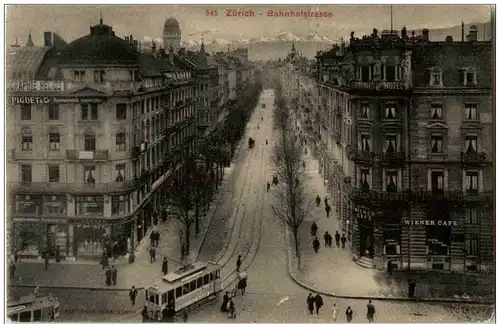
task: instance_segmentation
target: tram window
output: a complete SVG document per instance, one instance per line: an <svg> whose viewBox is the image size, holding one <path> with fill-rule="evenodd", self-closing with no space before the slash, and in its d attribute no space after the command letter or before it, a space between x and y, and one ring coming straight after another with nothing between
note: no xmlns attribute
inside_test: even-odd
<svg viewBox="0 0 500 324"><path fill-rule="evenodd" d="M174 291L173 289L169 291L168 292L168 302L173 301L174 301Z"/></svg>
<svg viewBox="0 0 500 324"><path fill-rule="evenodd" d="M160 305L160 300L159 302L160 296L159 294L155 294L154 297L154 304L156 305Z"/></svg>
<svg viewBox="0 0 500 324"><path fill-rule="evenodd" d="M167 293L163 293L165 294L162 294L162 299L160 303L160 305L165 304L167 304L168 300L167 302Z"/></svg>
<svg viewBox="0 0 500 324"><path fill-rule="evenodd" d="M189 287L189 283L187 283L183 285L183 295L188 294L190 291Z"/></svg>
<svg viewBox="0 0 500 324"><path fill-rule="evenodd" d="M39 310L35 310L33 313L33 321L36 322L40 321L41 323L42 319L42 311L40 308Z"/></svg>
<svg viewBox="0 0 500 324"><path fill-rule="evenodd" d="M14 315L9 315L8 317L11 321L16 322L18 321L18 314L12 314Z"/></svg>
<svg viewBox="0 0 500 324"><path fill-rule="evenodd" d="M204 275L203 280L203 284L206 285L210 282L209 278L209 274L205 274L207 275Z"/></svg>
<svg viewBox="0 0 500 324"><path fill-rule="evenodd" d="M210 282L214 281L214 273L212 272L209 274Z"/></svg>
<svg viewBox="0 0 500 324"><path fill-rule="evenodd" d="M147 302L149 299L149 291L146 290L145 297Z"/></svg>
<svg viewBox="0 0 500 324"><path fill-rule="evenodd" d="M150 292L148 301L152 303L154 303L154 300L155 294L151 293Z"/></svg>
<svg viewBox="0 0 500 324"><path fill-rule="evenodd" d="M193 291L197 289L196 286L196 280L194 280L190 282L190 291Z"/></svg>
<svg viewBox="0 0 500 324"><path fill-rule="evenodd" d="M203 285L203 278L201 277L197 279L197 288L201 288Z"/></svg>
<svg viewBox="0 0 500 324"><path fill-rule="evenodd" d="M28 312L23 312L19 314L19 322L31 322L31 311L26 311Z"/></svg>
<svg viewBox="0 0 500 324"><path fill-rule="evenodd" d="M220 270L218 270L216 271L216 275L215 279L219 279L220 277Z"/></svg>
<svg viewBox="0 0 500 324"><path fill-rule="evenodd" d="M178 287L176 289L176 298L178 298L182 296L183 294L183 290L182 286Z"/></svg>

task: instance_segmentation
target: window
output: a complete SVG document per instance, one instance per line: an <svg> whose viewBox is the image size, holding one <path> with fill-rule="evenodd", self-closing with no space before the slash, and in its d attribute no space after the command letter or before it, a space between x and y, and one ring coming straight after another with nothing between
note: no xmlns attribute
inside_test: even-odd
<svg viewBox="0 0 500 324"><path fill-rule="evenodd" d="M465 106L464 111L465 109L465 119L468 120L477 120L477 104L473 103L466 103Z"/></svg>
<svg viewBox="0 0 500 324"><path fill-rule="evenodd" d="M172 289L173 290L169 290L167 295L168 299L168 301L174 301L174 290Z"/></svg>
<svg viewBox="0 0 500 324"><path fill-rule="evenodd" d="M370 174L369 169L361 169L360 172L360 188L363 190L370 190L370 185L369 178Z"/></svg>
<svg viewBox="0 0 500 324"><path fill-rule="evenodd" d="M387 103L385 107L385 119L396 119L397 115L396 114L396 105L393 103Z"/></svg>
<svg viewBox="0 0 500 324"><path fill-rule="evenodd" d="M476 193L478 192L479 172L477 171L466 171L466 189L467 193Z"/></svg>
<svg viewBox="0 0 500 324"><path fill-rule="evenodd" d="M125 180L125 164L117 164L116 167L116 182L124 182Z"/></svg>
<svg viewBox="0 0 500 324"><path fill-rule="evenodd" d="M474 234L470 233L465 235L465 251L467 256L477 256L479 255L478 242L478 234Z"/></svg>
<svg viewBox="0 0 500 324"><path fill-rule="evenodd" d="M85 76L86 72L82 70L76 70L78 71L74 71L73 76L73 80L78 82L82 82L85 81Z"/></svg>
<svg viewBox="0 0 500 324"><path fill-rule="evenodd" d="M116 134L116 151L125 151L125 133L123 132L121 132Z"/></svg>
<svg viewBox="0 0 500 324"><path fill-rule="evenodd" d="M183 288L181 287L177 287L176 290L175 295L176 293L176 298L178 298L182 296Z"/></svg>
<svg viewBox="0 0 500 324"><path fill-rule="evenodd" d="M23 312L19 314L19 322L31 322L31 311L25 311L27 312Z"/></svg>
<svg viewBox="0 0 500 324"><path fill-rule="evenodd" d="M85 151L95 151L96 147L96 139L95 135L91 134L86 134L84 137L84 145Z"/></svg>
<svg viewBox="0 0 500 324"><path fill-rule="evenodd" d="M441 135L432 135L431 138L431 152L434 153L443 153L443 136Z"/></svg>
<svg viewBox="0 0 500 324"><path fill-rule="evenodd" d="M440 71L431 71L430 74L430 81L429 85L432 86L442 86L442 72Z"/></svg>
<svg viewBox="0 0 500 324"><path fill-rule="evenodd" d="M361 150L364 152L370 152L370 136L367 134L361 134Z"/></svg>
<svg viewBox="0 0 500 324"><path fill-rule="evenodd" d="M32 182L32 170L31 165L22 165L20 166L21 170L21 182L25 183L29 183Z"/></svg>
<svg viewBox="0 0 500 324"><path fill-rule="evenodd" d="M473 153L477 153L477 136L466 136L465 139L465 147L466 153L470 154Z"/></svg>
<svg viewBox="0 0 500 324"><path fill-rule="evenodd" d="M478 208L470 207L469 207L465 209L465 219L467 224L476 225L480 224L479 223L479 213Z"/></svg>
<svg viewBox="0 0 500 324"><path fill-rule="evenodd" d="M52 151L59 151L60 149L60 134L56 132L50 132L49 135L49 150Z"/></svg>
<svg viewBox="0 0 500 324"><path fill-rule="evenodd" d="M99 83L99 82L103 82L105 81L104 77L105 75L105 71L103 70L94 70L94 82Z"/></svg>
<svg viewBox="0 0 500 324"><path fill-rule="evenodd" d="M203 278L201 277L197 279L197 287L198 289L203 287Z"/></svg>
<svg viewBox="0 0 500 324"><path fill-rule="evenodd" d="M49 166L49 182L59 182L59 166L57 165L51 165L53 166Z"/></svg>
<svg viewBox="0 0 500 324"><path fill-rule="evenodd" d="M361 81L366 82L370 81L370 66L362 66L361 69Z"/></svg>
<svg viewBox="0 0 500 324"><path fill-rule="evenodd" d="M127 195L121 195L119 196L112 196L111 202L112 204L112 214L115 215L123 215L127 213L128 211L129 196Z"/></svg>
<svg viewBox="0 0 500 324"><path fill-rule="evenodd" d="M21 120L31 120L31 110L32 108L31 104L21 104Z"/></svg>
<svg viewBox="0 0 500 324"><path fill-rule="evenodd" d="M42 322L42 310L40 309L38 309L33 311L33 322Z"/></svg>
<svg viewBox="0 0 500 324"><path fill-rule="evenodd" d="M210 283L210 279L208 274L206 274L205 276L204 274L203 280L203 284L206 285Z"/></svg>
<svg viewBox="0 0 500 324"><path fill-rule="evenodd" d="M127 105L124 103L119 103L121 104L116 104L116 119L119 120L123 120L127 119Z"/></svg>
<svg viewBox="0 0 500 324"><path fill-rule="evenodd" d="M385 147L385 153L395 153L396 151L397 139L397 135L392 134L388 134L387 136L386 134Z"/></svg>
<svg viewBox="0 0 500 324"><path fill-rule="evenodd" d="M25 151L32 151L33 147L33 137L29 128L23 128L21 131L22 134L21 137L22 150Z"/></svg>
<svg viewBox="0 0 500 324"><path fill-rule="evenodd" d="M386 191L389 192L396 192L398 191L397 184L397 171L386 171Z"/></svg>
<svg viewBox="0 0 500 324"><path fill-rule="evenodd" d="M397 72L396 66L391 65L387 65L386 67L385 65L385 80L391 82L396 81L396 70Z"/></svg>
<svg viewBox="0 0 500 324"><path fill-rule="evenodd" d="M361 106L361 118L366 118L366 119L370 118L370 107L368 103L362 103Z"/></svg>
<svg viewBox="0 0 500 324"><path fill-rule="evenodd" d="M190 288L189 283L187 283L183 285L183 295L188 294L190 292L189 288L189 286Z"/></svg>
<svg viewBox="0 0 500 324"><path fill-rule="evenodd" d="M444 172L442 171L431 171L431 192L434 194L442 193L444 189L444 184L443 186L444 180Z"/></svg>
<svg viewBox="0 0 500 324"><path fill-rule="evenodd" d="M59 120L59 106L55 104L50 104L48 107L49 116L49 120Z"/></svg>
<svg viewBox="0 0 500 324"><path fill-rule="evenodd" d="M98 120L98 107L97 103L93 103L87 104L88 103L85 103L81 104L81 119L84 120Z"/></svg>
<svg viewBox="0 0 500 324"><path fill-rule="evenodd" d="M451 238L451 227L447 226L434 226L426 226L427 255L445 256L449 255L449 249ZM449 216L441 216L440 219L449 221Z"/></svg>
<svg viewBox="0 0 500 324"><path fill-rule="evenodd" d="M473 86L477 84L476 76L476 72L474 68L464 68L462 72L461 80L463 80L463 86Z"/></svg>
<svg viewBox="0 0 500 324"><path fill-rule="evenodd" d="M439 103L432 103L431 106L431 112L430 110L431 119L436 120L441 120L443 117L443 105Z"/></svg>
<svg viewBox="0 0 500 324"><path fill-rule="evenodd" d="M84 166L84 182L87 184L95 184L96 180L95 179L95 172L96 174L95 166Z"/></svg>

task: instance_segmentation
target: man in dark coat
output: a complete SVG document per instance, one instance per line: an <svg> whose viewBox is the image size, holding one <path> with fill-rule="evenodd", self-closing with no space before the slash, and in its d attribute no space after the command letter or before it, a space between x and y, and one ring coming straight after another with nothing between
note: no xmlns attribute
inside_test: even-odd
<svg viewBox="0 0 500 324"><path fill-rule="evenodd" d="M307 299L308 313L309 315L313 315L314 307L314 298L310 292L307 298Z"/></svg>
<svg viewBox="0 0 500 324"><path fill-rule="evenodd" d="M115 287L117 280L117 270L114 265L111 268L111 275L112 283Z"/></svg>
<svg viewBox="0 0 500 324"><path fill-rule="evenodd" d="M328 197L325 196L324 201L325 206L328 205Z"/></svg>
<svg viewBox="0 0 500 324"><path fill-rule="evenodd" d="M326 248L329 244L329 236L330 236L327 230L324 235L325 246Z"/></svg>
<svg viewBox="0 0 500 324"><path fill-rule="evenodd" d="M337 248L341 247L340 246L340 235L338 231L336 231L335 235L335 239Z"/></svg>
<svg viewBox="0 0 500 324"><path fill-rule="evenodd" d="M315 252L316 253L317 253L320 247L320 243L318 239L317 238L316 236L313 241L313 248Z"/></svg>
<svg viewBox="0 0 500 324"><path fill-rule="evenodd" d="M227 305L229 301L229 297L228 292L226 292L223 297L223 301L221 306L220 308L221 312L227 312Z"/></svg>
<svg viewBox="0 0 500 324"><path fill-rule="evenodd" d="M329 232L328 237L328 246L331 247L332 247L333 236L332 238L332 236Z"/></svg>
<svg viewBox="0 0 500 324"><path fill-rule="evenodd" d="M241 294L244 295L247 285L247 279L245 278L243 278L239 280L238 285L238 289L242 290L241 291Z"/></svg>
<svg viewBox="0 0 500 324"><path fill-rule="evenodd" d="M144 306L141 312L142 318L142 322L149 322L149 317L147 307L148 306Z"/></svg>
<svg viewBox="0 0 500 324"><path fill-rule="evenodd" d="M317 224L314 221L311 226L311 234L312 236L316 236L316 235L318 228Z"/></svg>
<svg viewBox="0 0 500 324"><path fill-rule="evenodd" d="M331 209L330 205L326 204L325 209L327 219L328 218L329 218L330 213Z"/></svg>
<svg viewBox="0 0 500 324"><path fill-rule="evenodd" d="M342 249L346 248L345 247L345 245L347 240L344 233L343 235L342 233L341 241Z"/></svg>
<svg viewBox="0 0 500 324"><path fill-rule="evenodd" d="M415 297L415 293L416 283L414 280L410 279L408 281L408 294L409 298L413 298Z"/></svg>
<svg viewBox="0 0 500 324"><path fill-rule="evenodd" d="M14 262L11 262L9 266L9 270L10 278L11 279L13 280L15 276L16 266Z"/></svg>
<svg viewBox="0 0 500 324"><path fill-rule="evenodd" d="M319 311L320 309L323 305L323 301L322 297L318 294L314 297L314 302L316 310L316 313L319 317Z"/></svg>
<svg viewBox="0 0 500 324"><path fill-rule="evenodd" d="M157 230L155 235L156 243L156 247L159 247L160 234Z"/></svg>
<svg viewBox="0 0 500 324"><path fill-rule="evenodd" d="M168 261L166 257L163 258L162 267L162 271L165 276L168 272Z"/></svg>
<svg viewBox="0 0 500 324"><path fill-rule="evenodd" d="M269 192L270 188L270 184L271 183L267 182L267 192Z"/></svg>
<svg viewBox="0 0 500 324"><path fill-rule="evenodd" d="M108 267L105 272L106 281L106 285L110 286L112 282L111 278L112 280L112 273L110 268Z"/></svg>
<svg viewBox="0 0 500 324"><path fill-rule="evenodd" d="M150 247L154 247L155 245L155 231L152 231L150 234Z"/></svg>
<svg viewBox="0 0 500 324"><path fill-rule="evenodd" d="M321 199L319 195L317 195L316 199L316 203L317 207L319 207L321 202Z"/></svg>
<svg viewBox="0 0 500 324"><path fill-rule="evenodd" d="M374 321L375 309L375 307L373 305L371 300L369 300L369 303L367 305L367 319L370 323Z"/></svg>
<svg viewBox="0 0 500 324"><path fill-rule="evenodd" d="M241 259L241 255L238 255L238 257L236 263L236 271L239 272L240 272L240 268L242 263Z"/></svg>
<svg viewBox="0 0 500 324"><path fill-rule="evenodd" d="M353 315L353 311L349 305L348 308L346 310L346 322L348 323L352 322Z"/></svg>
<svg viewBox="0 0 500 324"><path fill-rule="evenodd" d="M132 306L135 306L135 303L138 292L137 291L135 288L135 286L132 286L131 290L129 292L129 297L132 303Z"/></svg>
<svg viewBox="0 0 500 324"><path fill-rule="evenodd" d="M156 250L154 246L151 246L150 251L150 263L151 263L155 262Z"/></svg>

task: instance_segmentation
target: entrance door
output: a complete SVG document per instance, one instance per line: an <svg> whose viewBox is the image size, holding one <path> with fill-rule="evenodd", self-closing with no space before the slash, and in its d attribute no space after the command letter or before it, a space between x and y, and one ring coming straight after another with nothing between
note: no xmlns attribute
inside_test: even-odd
<svg viewBox="0 0 500 324"><path fill-rule="evenodd" d="M373 258L373 224L371 221L363 220L358 219L360 236L360 257L366 256L365 257Z"/></svg>

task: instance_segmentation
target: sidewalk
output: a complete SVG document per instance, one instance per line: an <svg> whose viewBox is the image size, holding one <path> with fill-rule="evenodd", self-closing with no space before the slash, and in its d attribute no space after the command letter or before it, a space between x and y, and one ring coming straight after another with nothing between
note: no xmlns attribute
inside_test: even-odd
<svg viewBox="0 0 500 324"><path fill-rule="evenodd" d="M335 297L403 300L407 300L407 278L417 279L417 294L421 300L462 301L473 302L488 302L494 298L494 275L464 275L447 273L427 272L409 272L394 271L391 277L386 272L360 267L353 260L350 248L351 242L347 241L345 249L337 248L334 241L331 247L325 247L323 236L326 230L333 236L337 230L342 234L341 228L337 216L333 210L329 218L326 218L323 200L320 207L315 207L311 215L306 218L299 231L299 236L301 259L301 270L296 270L297 262L293 249L293 238L290 234L290 274L297 283L307 289ZM318 171L318 162L308 153L304 158L306 165L306 172L311 202L318 195L323 199L327 194L322 177ZM321 247L316 255L313 250L310 230L313 220L318 225L318 232L317 236L321 243Z"/></svg>
<svg viewBox="0 0 500 324"><path fill-rule="evenodd" d="M167 256L169 263L169 271L175 271L180 265L180 249L179 230L182 225L174 219L169 218L166 222L161 222L155 227L160 233L160 243L156 255L156 262L152 264L149 261L149 236L145 237L136 249L135 256L135 262L131 264L122 256L109 264L115 266L118 271L117 286L106 286L105 281L105 274L98 262L91 263L87 262L72 262L50 263L46 271L43 262L20 262L16 264L16 278L14 283L8 282L21 287L63 287L75 289L104 290L128 290L133 285L137 288L141 288L158 280L162 277L161 267L163 256ZM191 225L191 246L189 260L196 260L203 239L207 232L211 220L217 212L221 198L227 189L227 181L232 172L232 168L227 168L219 190L215 195L206 216L200 218L200 233L195 236L195 225Z"/></svg>

